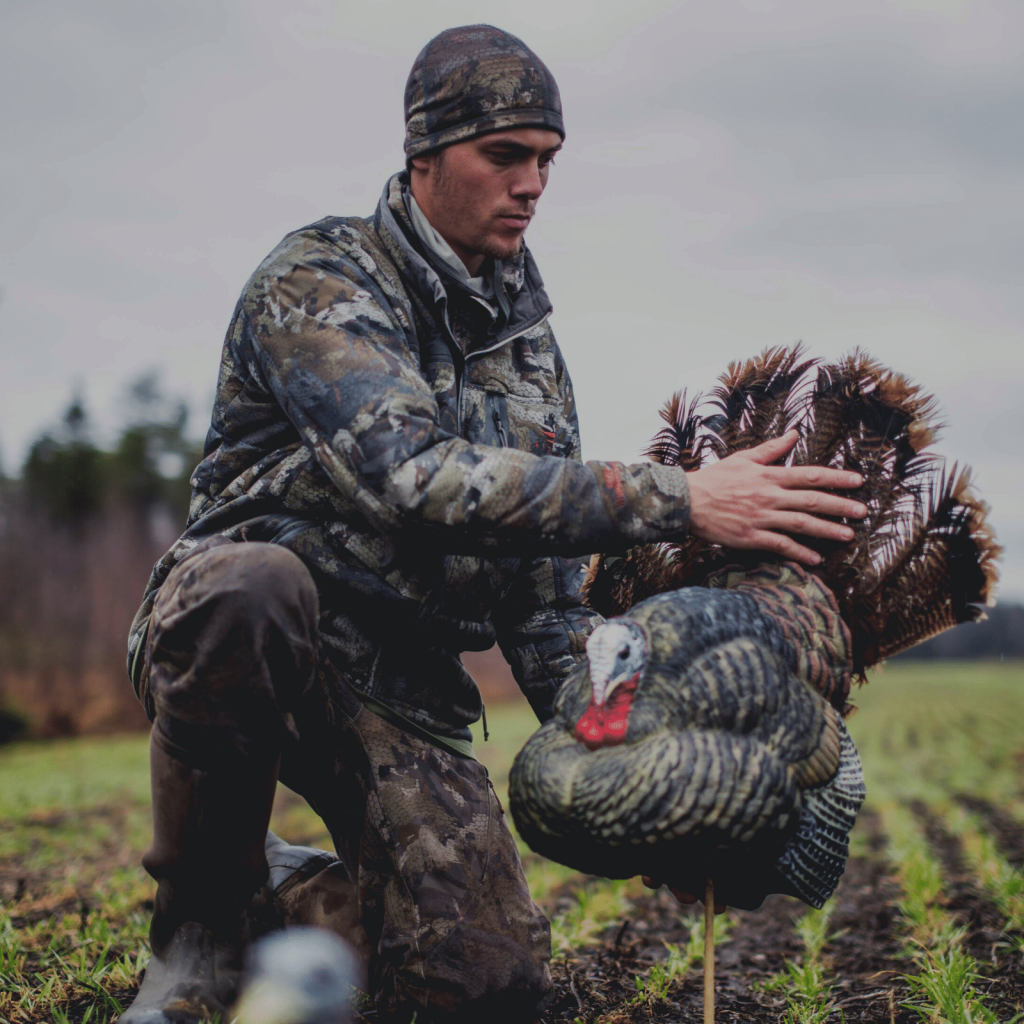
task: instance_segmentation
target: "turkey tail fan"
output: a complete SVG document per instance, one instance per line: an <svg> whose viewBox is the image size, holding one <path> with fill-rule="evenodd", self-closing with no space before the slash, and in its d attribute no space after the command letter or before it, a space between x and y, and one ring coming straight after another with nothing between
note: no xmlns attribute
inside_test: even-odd
<svg viewBox="0 0 1024 1024"><path fill-rule="evenodd" d="M926 449L935 438L934 400L904 376L889 370L858 350L835 364L821 366L805 407L800 440L791 461L795 465L819 465L859 472L864 479L861 488L847 495L862 500L869 511L864 520L847 522L856 531L853 543L809 542L824 558L817 572L833 591L844 620L852 627L854 672L863 678L864 670L879 660L873 652L885 630L884 607L896 608L887 601L863 604L866 593L890 593L898 588L898 561L893 557L922 529L921 542L936 525L921 510L939 471L936 457ZM917 582L932 585L930 600L943 603L937 580L921 579Z"/></svg>
<svg viewBox="0 0 1024 1024"><path fill-rule="evenodd" d="M610 567L613 581L602 594L589 591L594 607L609 615L620 614L639 601L668 589L677 589L703 579L722 564L721 549L711 547L694 537L687 537L682 542L639 546L630 550L621 562ZM654 438L644 454L655 462L680 467L689 472L697 470L712 457L711 434L703 429L703 418L697 410L705 398L699 393L691 402L685 391L674 394L659 414L667 424ZM596 555L592 563L592 574L601 579L601 566Z"/></svg>
<svg viewBox="0 0 1024 1024"><path fill-rule="evenodd" d="M737 554L690 536L680 543L665 543L638 545L628 549L623 556L599 554L592 555L588 571L581 587L582 596L589 607L606 617L621 615L641 601L660 593L701 584L713 573L740 560Z"/></svg>
<svg viewBox="0 0 1024 1024"><path fill-rule="evenodd" d="M711 400L715 413L703 417L703 426L708 432L706 443L719 458L779 437L796 424L801 414L804 403L802 384L808 371L818 360L799 361L805 352L801 343L791 347L780 346L766 349L760 355L742 363L732 363L712 393Z"/></svg>
<svg viewBox="0 0 1024 1024"><path fill-rule="evenodd" d="M871 464L881 458L890 459L896 478L907 478L910 461L934 441L937 428L932 424L936 402L904 376L889 370L859 350L832 365L821 366L805 410L801 442L794 453L793 464L833 466L851 469L850 460Z"/></svg>
<svg viewBox="0 0 1024 1024"><path fill-rule="evenodd" d="M807 404L808 371L819 363L814 358L800 362L804 347L799 344L790 348L774 347L743 363L732 363L710 395L711 414L703 415L697 410L706 399L701 393L688 403L686 391L676 392L659 413L667 425L654 438L644 454L662 465L679 466L688 472L697 470L713 456L720 458L776 438L798 425Z"/></svg>
<svg viewBox="0 0 1024 1024"><path fill-rule="evenodd" d="M594 555L582 587L584 597L590 607L609 617L620 614L647 597L686 585L693 574L691 564L700 558L707 545L689 537L680 543L641 545L629 549L624 556ZM689 472L700 468L707 456L707 435L701 432L702 418L697 411L704 397L699 394L688 403L686 391L674 393L659 414L666 424L655 436L644 454L653 461L670 466L678 466Z"/></svg>
<svg viewBox="0 0 1024 1024"><path fill-rule="evenodd" d="M659 414L667 425L659 431L644 454L656 462L693 472L709 461L780 436L793 426L805 401L800 392L803 379L816 360L801 361L803 346L769 348L744 363L732 363L712 393L712 415L704 417L697 411L706 397L699 394L688 403L686 392L676 392ZM607 616L620 614L639 601L669 589L698 585L712 572L735 560L719 548L689 536L680 543L637 546L621 558L594 555L582 591L590 607Z"/></svg>
<svg viewBox="0 0 1024 1024"><path fill-rule="evenodd" d="M656 461L690 470L772 439L795 427L801 437L786 462L792 465L819 465L859 472L864 482L856 492L843 492L864 502L869 512L864 520L848 520L856 535L851 543L801 539L824 559L814 572L829 587L852 634L854 671L859 675L881 660L954 625L982 617L997 578L998 547L986 520L987 508L971 493L968 473L952 468L946 473L941 459L929 450L937 433L935 400L906 377L888 369L859 350L831 364L804 358L801 345L771 348L744 363L732 363L711 395L708 411L701 413L701 396L688 403L684 392L674 395L661 414L666 423L646 453ZM690 537L677 544L640 545L620 557L594 556L583 592L590 606L604 615L620 615L642 599L666 590L702 584L711 573L729 564L749 567L776 556L727 550Z"/></svg>
<svg viewBox="0 0 1024 1024"><path fill-rule="evenodd" d="M687 404L687 393L683 391L674 394L658 414L668 424L657 433L643 454L651 460L669 466L679 466L688 472L699 469L704 461L704 439L700 433L702 418L696 410L704 398L700 394Z"/></svg>
<svg viewBox="0 0 1024 1024"><path fill-rule="evenodd" d="M984 608L994 603L993 592L998 576L997 562L1001 552L987 519L988 507L973 494L969 471L952 465L947 472L934 472L927 486L917 490L915 511L894 525L875 553L875 562L850 603L847 619L851 629L855 673L863 673L864 669L960 623L984 619Z"/></svg>

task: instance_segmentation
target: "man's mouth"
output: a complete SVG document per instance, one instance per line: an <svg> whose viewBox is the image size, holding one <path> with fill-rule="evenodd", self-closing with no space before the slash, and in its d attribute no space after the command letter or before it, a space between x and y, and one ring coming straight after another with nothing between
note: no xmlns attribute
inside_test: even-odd
<svg viewBox="0 0 1024 1024"><path fill-rule="evenodd" d="M497 219L507 227L517 230L525 230L531 219L531 215L527 214L511 213L499 214Z"/></svg>

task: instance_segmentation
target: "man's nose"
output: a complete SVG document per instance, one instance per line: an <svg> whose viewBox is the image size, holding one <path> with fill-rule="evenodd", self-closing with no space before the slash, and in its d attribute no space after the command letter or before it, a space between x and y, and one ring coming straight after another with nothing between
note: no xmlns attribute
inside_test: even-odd
<svg viewBox="0 0 1024 1024"><path fill-rule="evenodd" d="M530 161L522 166L521 170L514 180L511 192L514 197L528 199L532 201L538 199L543 192L545 184L539 164L535 161Z"/></svg>

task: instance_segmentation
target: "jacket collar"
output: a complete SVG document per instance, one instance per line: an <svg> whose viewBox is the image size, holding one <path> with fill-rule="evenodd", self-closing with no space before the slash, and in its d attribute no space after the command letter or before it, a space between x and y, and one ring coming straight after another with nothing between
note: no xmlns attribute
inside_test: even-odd
<svg viewBox="0 0 1024 1024"><path fill-rule="evenodd" d="M392 176L386 184L374 217L375 227L397 250L399 271L420 296L441 308L442 319L446 319L446 310L450 294L461 292L472 294L465 285L441 264L432 262L410 223L403 196L403 190L408 187L408 174L404 171ZM524 244L512 260L495 261L495 282L500 311L489 337L482 340L487 348L494 347L542 322L552 313L552 306L532 254Z"/></svg>

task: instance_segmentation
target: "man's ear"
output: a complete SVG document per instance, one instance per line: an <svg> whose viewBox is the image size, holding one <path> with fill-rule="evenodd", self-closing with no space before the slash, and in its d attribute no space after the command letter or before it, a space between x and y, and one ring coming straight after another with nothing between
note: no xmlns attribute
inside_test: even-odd
<svg viewBox="0 0 1024 1024"><path fill-rule="evenodd" d="M420 155L413 157L409 160L409 166L411 170L421 173L429 174L431 168L435 158L435 153Z"/></svg>

